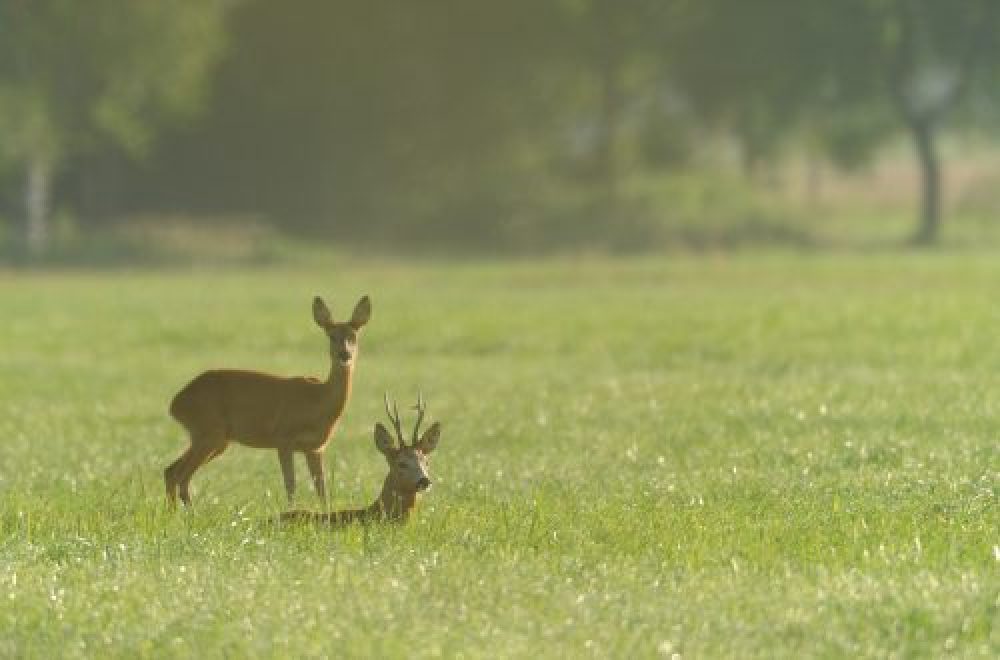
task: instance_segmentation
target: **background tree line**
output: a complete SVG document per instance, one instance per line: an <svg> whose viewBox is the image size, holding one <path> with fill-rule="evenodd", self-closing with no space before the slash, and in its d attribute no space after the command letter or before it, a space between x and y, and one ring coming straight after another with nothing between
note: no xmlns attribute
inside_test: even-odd
<svg viewBox="0 0 1000 660"><path fill-rule="evenodd" d="M86 231L144 212L181 212L205 219L251 213L293 233L404 246L418 240L529 247L548 241L644 243L663 208L648 203L664 173L689 169L705 144L735 146L747 177L753 178L795 149L847 168L864 163L888 140L905 136L919 165L922 195L912 238L925 244L937 240L941 221L940 133L949 126L989 129L997 123L991 100L1000 62L1000 11L993 0L511 0L504 2L372 0L178 0L170 3L54 0L0 0L0 192L10 242L37 256L48 249L52 208L68 209Z"/></svg>

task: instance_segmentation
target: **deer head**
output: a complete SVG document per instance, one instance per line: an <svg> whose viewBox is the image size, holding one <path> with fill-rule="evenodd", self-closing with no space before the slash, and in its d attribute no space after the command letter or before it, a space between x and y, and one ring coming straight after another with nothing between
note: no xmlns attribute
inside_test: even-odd
<svg viewBox="0 0 1000 660"><path fill-rule="evenodd" d="M441 432L441 425L437 421L421 436L417 435L426 410L425 402L419 394L416 407L417 417L410 444L406 443L403 433L398 409L386 393L385 398L385 408L390 421L393 424L398 442L398 447L387 429L381 422L376 424L374 434L376 447L386 458L390 471L388 480L396 491L402 493L414 493L427 490L431 485L428 469L428 456L436 448Z"/></svg>
<svg viewBox="0 0 1000 660"><path fill-rule="evenodd" d="M331 357L343 367L351 367L357 353L357 341L358 333L369 320L371 315L371 304L368 296L361 297L355 307L350 320L345 322L335 322L328 307L320 297L316 296L313 302L313 314L315 322L322 328L329 338Z"/></svg>

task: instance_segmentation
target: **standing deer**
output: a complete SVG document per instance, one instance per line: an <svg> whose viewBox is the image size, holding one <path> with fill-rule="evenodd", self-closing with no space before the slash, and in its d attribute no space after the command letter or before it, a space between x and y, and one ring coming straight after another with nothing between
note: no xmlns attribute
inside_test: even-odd
<svg viewBox="0 0 1000 660"><path fill-rule="evenodd" d="M375 447L386 457L389 469L379 496L370 506L364 509L320 513L303 510L288 511L280 515L279 521L313 522L336 526L358 522L363 523L373 521L404 522L415 507L417 494L431 487L428 470L428 455L436 448L441 432L441 425L437 421L418 439L419 428L425 412L425 404L419 395L416 407L417 417L410 446L406 444L402 432L398 409L393 402L391 406L387 394L385 400L386 412L395 429L399 445L395 448L393 440L385 426L377 422L374 431Z"/></svg>
<svg viewBox="0 0 1000 660"><path fill-rule="evenodd" d="M190 447L164 471L167 499L174 505L178 494L185 505L190 505L189 484L195 471L210 460L224 452L230 442L235 441L250 447L277 449L288 500L292 501L295 491L294 451L304 452L317 495L325 502L325 481L323 453L335 424L342 415L350 394L352 375L358 349L358 333L371 317L371 303L366 295L356 304L350 321L335 323L326 304L317 295L312 306L314 320L328 336L331 361L329 376L325 381L307 377L284 377L244 370L209 370L197 376L174 397L168 412L190 433Z"/></svg>

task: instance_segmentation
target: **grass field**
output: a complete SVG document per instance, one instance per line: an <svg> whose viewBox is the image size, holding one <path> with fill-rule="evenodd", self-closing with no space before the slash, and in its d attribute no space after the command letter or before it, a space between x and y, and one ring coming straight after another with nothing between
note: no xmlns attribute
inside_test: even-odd
<svg viewBox="0 0 1000 660"><path fill-rule="evenodd" d="M1000 651L1000 296L1000 260L989 254L779 255L723 257L445 264L331 258L264 270L0 275L0 657L675 657L996 657ZM361 293L371 293L375 312L362 340L353 398L327 455L335 507L362 506L374 498L385 470L370 437L386 389L405 402L421 388L445 431L430 468L436 484L409 525L341 530L271 529L261 521L285 506L276 453L235 447L196 475L194 511L166 510L161 471L185 447L181 430L165 413L170 396L194 374L210 366L243 366L289 374L325 374L326 344L310 319L309 302L317 292L344 316ZM300 503L316 506L311 491L302 491Z"/></svg>

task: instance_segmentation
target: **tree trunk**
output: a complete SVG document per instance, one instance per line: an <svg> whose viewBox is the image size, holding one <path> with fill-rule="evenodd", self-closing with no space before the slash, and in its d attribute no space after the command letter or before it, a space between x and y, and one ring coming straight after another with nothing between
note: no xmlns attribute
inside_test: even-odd
<svg viewBox="0 0 1000 660"><path fill-rule="evenodd" d="M620 62L612 43L604 55L601 65L602 102L601 107L601 139L598 156L600 173L605 187L606 202L610 210L615 211L618 204L620 167L619 158L619 130L621 119L622 98Z"/></svg>
<svg viewBox="0 0 1000 660"><path fill-rule="evenodd" d="M809 207L815 208L821 203L823 178L823 173L822 164L820 156L815 149L811 148L806 152L804 168L805 172L804 178L805 180L805 199Z"/></svg>
<svg viewBox="0 0 1000 660"><path fill-rule="evenodd" d="M47 251L50 240L49 213L49 206L51 190L52 168L50 161L43 157L31 157L27 168L25 186L25 203L26 223L25 243L29 257L36 258L42 256Z"/></svg>
<svg viewBox="0 0 1000 660"><path fill-rule="evenodd" d="M914 237L914 242L923 245L934 244L938 239L941 215L940 201L941 183L940 169L935 142L935 129L932 121L916 120L909 122L919 162L921 174L921 204L918 227Z"/></svg>
<svg viewBox="0 0 1000 660"><path fill-rule="evenodd" d="M740 162L742 173L746 182L751 184L755 183L758 177L759 158L757 152L750 139L741 135L740 138Z"/></svg>
<svg viewBox="0 0 1000 660"><path fill-rule="evenodd" d="M599 0L593 7L594 26L597 31L596 65L601 94L599 112L599 139L596 156L598 175L603 186L603 201L606 213L611 217L618 212L618 206L621 169L620 134L624 96L622 74L622 47L619 30L620 11L616 0Z"/></svg>

